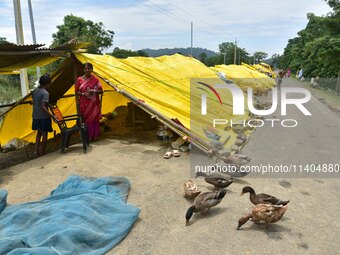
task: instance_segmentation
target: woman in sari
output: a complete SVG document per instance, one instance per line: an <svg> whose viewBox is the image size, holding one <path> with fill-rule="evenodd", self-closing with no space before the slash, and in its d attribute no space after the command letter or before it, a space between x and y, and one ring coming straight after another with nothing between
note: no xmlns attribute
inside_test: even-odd
<svg viewBox="0 0 340 255"><path fill-rule="evenodd" d="M76 94L80 97L79 101L80 107L80 111L83 116L87 129L88 135L88 139L91 141L95 139L100 133L100 128L99 123L101 116L101 109L100 104L101 106L99 95L103 93L102 87L99 81L96 77L92 75L93 67L91 63L84 63L84 75L79 77L78 78L75 85L75 90Z"/></svg>

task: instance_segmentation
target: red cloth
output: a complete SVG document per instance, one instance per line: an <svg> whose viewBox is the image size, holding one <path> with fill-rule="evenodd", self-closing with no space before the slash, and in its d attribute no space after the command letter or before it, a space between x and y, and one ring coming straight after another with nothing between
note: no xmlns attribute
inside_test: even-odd
<svg viewBox="0 0 340 255"><path fill-rule="evenodd" d="M75 91L82 94L80 97L80 111L83 115L84 121L89 129L92 129L89 127L93 126L99 126L99 121L101 118L100 101L98 93L88 93L88 95L85 95L86 92L91 89L91 90L95 89L96 90L102 90L102 87L99 81L95 76L92 75L86 79L82 76L78 78L75 85ZM89 132L89 139L92 140L100 134L97 132ZM92 130L87 130L90 131Z"/></svg>

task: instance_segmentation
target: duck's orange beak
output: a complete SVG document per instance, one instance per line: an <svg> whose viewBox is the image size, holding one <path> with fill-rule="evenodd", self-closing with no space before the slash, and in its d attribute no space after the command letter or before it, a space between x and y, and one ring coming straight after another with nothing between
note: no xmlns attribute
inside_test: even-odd
<svg viewBox="0 0 340 255"><path fill-rule="evenodd" d="M246 193L242 192L241 191L240 196L241 196Z"/></svg>

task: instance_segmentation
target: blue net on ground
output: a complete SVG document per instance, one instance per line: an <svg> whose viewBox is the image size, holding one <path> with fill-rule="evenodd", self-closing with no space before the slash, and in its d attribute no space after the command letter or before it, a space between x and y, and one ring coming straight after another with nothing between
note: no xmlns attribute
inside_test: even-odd
<svg viewBox="0 0 340 255"><path fill-rule="evenodd" d="M7 192L0 189L0 254L17 255L62 255L71 254L94 255L103 254L109 250L126 236L139 215L140 209L132 205L126 204L127 197L130 184L129 180L124 177L91 178L76 176L71 176L54 190L49 197L39 201L9 206L6 207Z"/></svg>

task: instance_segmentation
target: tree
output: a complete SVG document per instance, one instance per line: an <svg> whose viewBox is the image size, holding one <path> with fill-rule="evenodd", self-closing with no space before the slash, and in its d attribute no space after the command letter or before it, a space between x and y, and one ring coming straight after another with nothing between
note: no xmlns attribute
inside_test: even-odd
<svg viewBox="0 0 340 255"><path fill-rule="evenodd" d="M270 62L267 64L269 64L275 68L276 67L282 68L280 64L282 57L280 54L274 53L276 54L273 54L271 58L267 61Z"/></svg>
<svg viewBox="0 0 340 255"><path fill-rule="evenodd" d="M260 51L256 51L253 56L256 62L259 63L265 59L267 59L265 58L269 55L267 53Z"/></svg>
<svg viewBox="0 0 340 255"><path fill-rule="evenodd" d="M307 15L308 21L306 28L298 32L298 37L289 40L280 63L283 67L290 67L295 71L303 67L305 77L313 77L317 76L327 78L338 77L340 64L340 16L335 13L332 13L326 16L320 17L310 13Z"/></svg>
<svg viewBox="0 0 340 255"><path fill-rule="evenodd" d="M148 57L148 54L145 52L141 50L135 51L127 50L116 47L110 55L114 56L114 57L123 59L126 58L134 56L139 56Z"/></svg>
<svg viewBox="0 0 340 255"><path fill-rule="evenodd" d="M324 1L328 3L328 4L333 10L335 14L339 14L340 12L340 1L338 0L326 0Z"/></svg>
<svg viewBox="0 0 340 255"><path fill-rule="evenodd" d="M224 42L220 44L219 45L219 53L224 56L222 56L223 61L222 63L226 64L226 65L235 63L234 62L234 52L235 44L232 42Z"/></svg>
<svg viewBox="0 0 340 255"><path fill-rule="evenodd" d="M7 43L7 39L4 37L0 37L0 44L2 44Z"/></svg>
<svg viewBox="0 0 340 255"><path fill-rule="evenodd" d="M207 54L204 52L203 52L199 54L199 60L203 63L205 63L205 59L207 58Z"/></svg>
<svg viewBox="0 0 340 255"><path fill-rule="evenodd" d="M247 63L251 63L250 54L243 48L237 48L238 55L238 59L237 63L241 64L242 62Z"/></svg>
<svg viewBox="0 0 340 255"><path fill-rule="evenodd" d="M305 77L313 77L318 76L322 78L333 78L338 77L336 84L325 84L323 85L334 89L340 94L340 10L340 0L330 0L326 2L333 8L333 12L321 17L314 15L316 14L308 13L307 16L308 22L305 29L298 32L298 37L289 40L280 63L281 66L290 67L295 71L303 67Z"/></svg>
<svg viewBox="0 0 340 255"><path fill-rule="evenodd" d="M234 64L235 44L234 42L222 42L219 46L219 51L217 55L205 58L204 62L207 66L211 66L223 64L229 65L230 64ZM249 53L243 48L237 47L236 52L236 62L237 64L241 64L243 62L249 63L250 59Z"/></svg>
<svg viewBox="0 0 340 255"><path fill-rule="evenodd" d="M221 54L217 54L219 55L212 56L205 59L205 65L208 66L213 66L218 65L223 63L223 56Z"/></svg>
<svg viewBox="0 0 340 255"><path fill-rule="evenodd" d="M333 10L334 11L333 14L330 15L328 20L326 21L329 28L329 29L333 35L337 35L338 39L339 38L340 30L340 1L338 0L325 0ZM337 63L339 68L338 73L337 81L335 89L338 94L340 94L340 67L339 63ZM340 58L339 55L339 43L338 46L338 59Z"/></svg>
<svg viewBox="0 0 340 255"><path fill-rule="evenodd" d="M86 20L80 17L75 16L71 14L64 17L64 24L57 26L58 30L57 32L52 34L53 42L51 46L53 47L58 46L76 38L81 42L90 42L91 44L88 49L88 53L101 53L105 49L112 46L113 42L114 32L110 30L106 30L103 22L95 23L89 20Z"/></svg>

